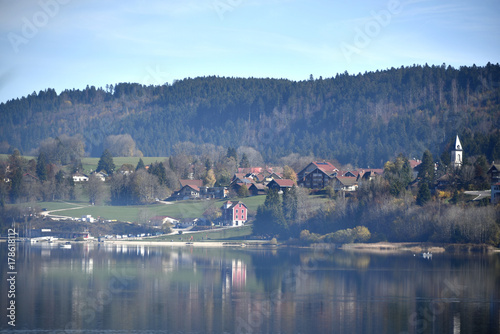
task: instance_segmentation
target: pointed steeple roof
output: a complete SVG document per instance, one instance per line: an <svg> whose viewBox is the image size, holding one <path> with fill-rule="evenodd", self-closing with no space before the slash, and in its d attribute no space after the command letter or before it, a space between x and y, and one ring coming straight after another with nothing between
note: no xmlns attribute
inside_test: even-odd
<svg viewBox="0 0 500 334"><path fill-rule="evenodd" d="M458 151L462 151L463 150L462 147L461 143L457 134L456 138L455 147L454 145L454 150Z"/></svg>

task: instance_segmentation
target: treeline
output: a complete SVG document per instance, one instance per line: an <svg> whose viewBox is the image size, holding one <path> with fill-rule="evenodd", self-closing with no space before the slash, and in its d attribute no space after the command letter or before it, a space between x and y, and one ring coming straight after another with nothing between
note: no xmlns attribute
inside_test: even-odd
<svg viewBox="0 0 500 334"><path fill-rule="evenodd" d="M17 149L6 159L0 161L0 210L7 204L42 201L73 200L78 196L88 198L90 204L100 204L107 203L115 205L148 204L167 197L174 191L180 188L180 179L201 179L207 187L228 186L238 167L261 166L263 162L262 156L254 149L249 147L231 148L226 149L211 144L195 145L189 142L177 143L174 147L174 154L164 161L157 161L146 167L141 158L136 166L126 164L115 166L112 149L105 149L100 158L95 171L84 171L81 160L83 156L83 142L78 135L73 137L61 136L61 138L44 140L40 145L37 157L29 160L23 157ZM127 136L123 136L122 140L111 139L111 148L124 147L133 148ZM81 177L83 173L87 174L89 180L82 183L83 194L77 193L73 176ZM104 173L105 183L98 172ZM121 142L128 145L114 145ZM300 158L294 162L301 162Z"/></svg>
<svg viewBox="0 0 500 334"><path fill-rule="evenodd" d="M171 85L147 86L130 83L122 83L101 88L89 87L83 90L65 90L58 95L52 88L0 104L0 153L11 153L15 147L25 154L34 151L43 139L77 135L82 137L87 155L100 156L111 136L128 135L137 145L123 150L127 154L153 156L171 156L178 142L189 142L199 145L208 143L224 147L250 146L260 152L266 162L274 162L279 158L295 153L305 156L310 154L327 159L335 159L344 164L350 163L354 166L380 166L400 152L410 157L419 156L427 147L435 157L449 144L449 139L459 134L470 155L485 154L489 161L500 159L500 65L488 64L483 67L461 67L457 69L444 65L438 66L418 66L395 68L355 75L344 73L331 78L320 78L297 82L283 79L271 79L204 77L177 81Z"/></svg>

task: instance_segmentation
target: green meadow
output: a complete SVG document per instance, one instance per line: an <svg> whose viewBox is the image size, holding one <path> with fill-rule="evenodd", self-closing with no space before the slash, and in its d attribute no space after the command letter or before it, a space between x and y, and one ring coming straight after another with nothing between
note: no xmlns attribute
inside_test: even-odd
<svg viewBox="0 0 500 334"><path fill-rule="evenodd" d="M170 204L158 203L147 205L116 206L102 205L89 206L88 202L79 201L65 202L40 202L35 204L41 208L45 208L49 210L61 210L52 214L79 218L84 215L91 215L94 217L100 217L107 220L114 220L136 222L139 216L145 216L149 217L158 216L169 216L178 219L193 219L202 216L203 212L211 206L220 207L227 199L225 200L193 200L173 202L166 202ZM259 196L243 198L233 200L240 200L247 205L251 214L255 214L258 206L264 203L265 196Z"/></svg>
<svg viewBox="0 0 500 334"><path fill-rule="evenodd" d="M139 159L142 159L145 165L148 165L155 162L163 162L169 158L167 157L114 157L113 161L117 169L121 167L124 164L130 164L135 167L139 161ZM82 158L82 165L85 173L96 170L100 158L84 157L86 158ZM0 160L7 160L10 155L8 154L0 154ZM32 156L23 156L24 159L29 160L35 159L38 157Z"/></svg>
<svg viewBox="0 0 500 334"><path fill-rule="evenodd" d="M155 162L163 162L169 158L167 157L113 157L113 161L117 169L121 167L124 164L129 164L136 167L140 159L142 159L145 165L148 165ZM93 171L97 169L98 163L100 158L91 158L87 157L82 159L82 164L84 172L88 172Z"/></svg>

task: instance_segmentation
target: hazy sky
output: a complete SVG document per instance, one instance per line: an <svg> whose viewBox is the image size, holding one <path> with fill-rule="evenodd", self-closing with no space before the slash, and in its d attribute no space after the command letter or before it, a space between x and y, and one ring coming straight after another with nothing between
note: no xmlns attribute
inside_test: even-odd
<svg viewBox="0 0 500 334"><path fill-rule="evenodd" d="M81 89L89 85L100 87L121 82L134 82L157 85L183 78L212 75L236 77L267 77L306 80L310 76L328 78L344 72L355 73L418 64L459 66L500 62L500 0L392 0L388 1L280 0L168 0L161 1L93 0L0 0L0 103L53 87L59 93L65 89Z"/></svg>

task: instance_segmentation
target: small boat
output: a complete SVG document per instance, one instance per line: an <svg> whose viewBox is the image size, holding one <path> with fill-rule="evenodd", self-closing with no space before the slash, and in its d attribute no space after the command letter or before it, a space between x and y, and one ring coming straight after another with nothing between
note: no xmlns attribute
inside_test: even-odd
<svg viewBox="0 0 500 334"><path fill-rule="evenodd" d="M61 248L67 249L71 249L72 247L72 245L68 242L65 243L60 245Z"/></svg>

